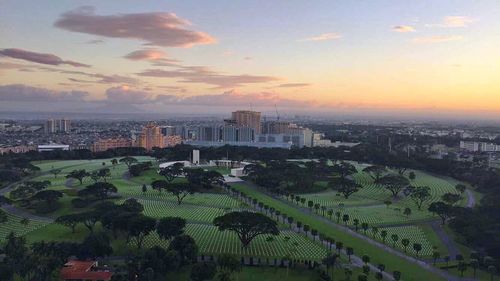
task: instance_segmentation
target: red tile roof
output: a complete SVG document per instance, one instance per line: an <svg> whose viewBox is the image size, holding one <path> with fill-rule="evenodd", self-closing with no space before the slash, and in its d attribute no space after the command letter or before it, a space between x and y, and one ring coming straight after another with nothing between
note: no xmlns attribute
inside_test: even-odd
<svg viewBox="0 0 500 281"><path fill-rule="evenodd" d="M111 280L112 272L108 271L96 270L97 263L94 261L68 261L60 271L60 275L63 280L79 279L86 280L102 280L107 281Z"/></svg>

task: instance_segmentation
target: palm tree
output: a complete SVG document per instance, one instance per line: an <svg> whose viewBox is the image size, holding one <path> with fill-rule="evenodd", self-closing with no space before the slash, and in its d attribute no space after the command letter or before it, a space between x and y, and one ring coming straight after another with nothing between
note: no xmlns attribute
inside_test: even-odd
<svg viewBox="0 0 500 281"><path fill-rule="evenodd" d="M386 230L382 230L380 234L380 235L382 238L384 244L385 244L386 238L388 234Z"/></svg>
<svg viewBox="0 0 500 281"><path fill-rule="evenodd" d="M334 211L332 210L334 209L330 209L327 211L327 215L328 215L330 220L332 220L332 216Z"/></svg>
<svg viewBox="0 0 500 281"><path fill-rule="evenodd" d="M364 234L365 236L366 234L366 233L369 227L368 223L362 223L361 226L362 230L363 228Z"/></svg>
<svg viewBox="0 0 500 281"><path fill-rule="evenodd" d="M353 225L355 226L355 230L357 233L359 224L359 219L355 218L353 221Z"/></svg>
<svg viewBox="0 0 500 281"><path fill-rule="evenodd" d="M378 227L374 226L371 228L371 229L373 236L373 238L375 238L379 230Z"/></svg>
<svg viewBox="0 0 500 281"><path fill-rule="evenodd" d="M393 242L393 248L395 248L395 246L396 242L400 239L399 238L397 234L393 234L392 233L391 238Z"/></svg>
<svg viewBox="0 0 500 281"><path fill-rule="evenodd" d="M343 221L346 226L347 226L347 224L349 220L350 219L348 214L344 214L342 218Z"/></svg>
<svg viewBox="0 0 500 281"><path fill-rule="evenodd" d="M340 255L336 254L328 253L327 257L322 260L323 264L326 266L327 270L327 274L330 274L330 268L333 268L335 265L339 256ZM332 269L331 276L332 281L333 279L333 271Z"/></svg>
<svg viewBox="0 0 500 281"><path fill-rule="evenodd" d="M419 243L414 243L413 246L414 251L415 250L417 258L418 256L419 258L419 253L422 249L422 245Z"/></svg>
<svg viewBox="0 0 500 281"><path fill-rule="evenodd" d="M401 240L401 242L404 248L405 253L407 253L407 247L408 247L410 243L409 239L404 238L404 239Z"/></svg>
<svg viewBox="0 0 500 281"><path fill-rule="evenodd" d="M354 253L354 249L351 247L346 247L346 254L348 255L348 259L350 263L351 261L351 257Z"/></svg>

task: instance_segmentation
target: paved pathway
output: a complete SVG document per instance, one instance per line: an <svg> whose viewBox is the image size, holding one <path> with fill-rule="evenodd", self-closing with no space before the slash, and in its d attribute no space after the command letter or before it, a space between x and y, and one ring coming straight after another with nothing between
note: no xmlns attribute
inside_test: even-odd
<svg viewBox="0 0 500 281"><path fill-rule="evenodd" d="M466 190L467 198L468 198L466 206L468 208L473 208L476 204L476 199L474 195L471 190L467 189Z"/></svg>

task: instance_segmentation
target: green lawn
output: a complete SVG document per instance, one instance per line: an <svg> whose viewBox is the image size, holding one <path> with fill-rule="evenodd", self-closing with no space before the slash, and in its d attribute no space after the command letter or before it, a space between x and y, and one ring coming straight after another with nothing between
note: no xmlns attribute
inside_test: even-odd
<svg viewBox="0 0 500 281"><path fill-rule="evenodd" d="M404 280L413 280L418 281L425 280L429 281L434 280L443 280L443 278L425 270L418 266L402 259L392 254L382 251L377 247L370 244L358 238L354 237L339 229L326 225L312 215L303 213L291 206L285 203L273 198L254 189L241 184L235 183L232 186L250 196L286 214L295 218L295 221L300 221L307 224L316 229L321 233L332 237L337 241L342 241L344 245L353 247L358 255L366 254L370 256L373 264L386 264L386 271L402 270Z"/></svg>

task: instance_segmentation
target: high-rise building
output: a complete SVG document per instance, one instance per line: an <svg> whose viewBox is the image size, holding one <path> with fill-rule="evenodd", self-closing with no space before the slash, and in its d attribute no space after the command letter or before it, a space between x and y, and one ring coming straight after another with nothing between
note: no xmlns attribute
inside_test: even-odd
<svg viewBox="0 0 500 281"><path fill-rule="evenodd" d="M161 131L161 127L160 127L153 123L149 123L144 127L143 128L137 140L137 145L144 148L148 151L152 150L154 147L163 148L165 145L164 137Z"/></svg>
<svg viewBox="0 0 500 281"><path fill-rule="evenodd" d="M56 123L54 119L47 119L44 126L44 130L46 134L51 134L56 132L56 127L55 125Z"/></svg>
<svg viewBox="0 0 500 281"><path fill-rule="evenodd" d="M71 121L68 119L62 119L56 120L52 119L48 119L45 123L44 128L45 133L47 134L51 134L59 132L63 132L67 133L70 132L70 127Z"/></svg>
<svg viewBox="0 0 500 281"><path fill-rule="evenodd" d="M70 132L70 129L71 121L67 119L60 119L62 120L58 120L58 131L61 132L66 132L66 133Z"/></svg>
<svg viewBox="0 0 500 281"><path fill-rule="evenodd" d="M261 132L261 113L259 112L254 111L238 110L239 111L232 112L232 117L231 121L238 127L249 127L253 129L254 129L255 134L260 134Z"/></svg>

